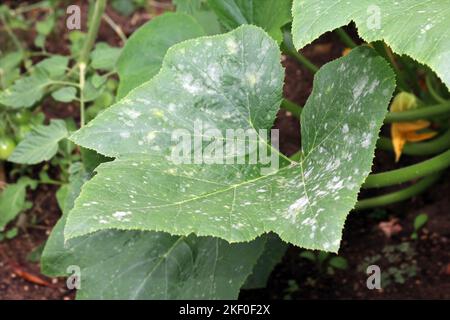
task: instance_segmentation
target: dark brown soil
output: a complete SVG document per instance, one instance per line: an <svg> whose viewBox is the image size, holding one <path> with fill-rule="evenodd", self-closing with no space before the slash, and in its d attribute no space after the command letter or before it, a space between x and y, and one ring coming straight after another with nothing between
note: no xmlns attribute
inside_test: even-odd
<svg viewBox="0 0 450 320"><path fill-rule="evenodd" d="M265 289L243 291L240 298L248 301L261 298L280 299L424 299L450 299L450 221L448 217L450 209L450 181L448 171L438 183L423 194L407 201L376 211L354 212L350 214L345 226L340 255L348 260L348 269L336 270L334 275L327 274L327 269L300 257L302 249L291 246L282 261L274 270ZM19 235L13 239L0 242L0 299L74 299L74 292L66 290L65 279L49 279L39 273L39 263L30 262L27 258L28 254L43 244L60 215L55 196L56 187L41 186L29 195L29 200L33 202L33 208L26 212ZM293 59L284 57L283 64L287 70L284 91L285 97L303 106L312 89L313 76L309 71L299 66ZM383 290L369 290L366 286L365 259L376 257L381 256L377 263L383 272L392 273L392 267L402 270L415 268L415 275L404 276L403 282L382 283ZM301 51L318 66L341 56L344 47L336 37L328 33ZM281 130L281 150L289 156L300 148L299 121L287 112L280 110L275 126ZM142 11L124 18L108 7L107 12L122 28L127 36L151 17ZM405 156L399 164L394 163L392 154L377 150L373 171L379 172L416 162L421 159ZM56 104L49 98L43 102L43 109L49 118L73 116L78 117L76 105ZM413 220L418 213L426 213L429 217L429 222L421 232L418 240L411 240ZM97 41L105 41L113 45L120 45L120 39L103 21ZM47 50L67 55L67 34L54 34L55 39ZM402 230L389 238L380 230L379 223L397 218ZM47 281L48 285L37 285L30 274ZM396 254L399 248L403 248L407 245L407 253ZM82 6L82 11L86 12L85 1L74 1ZM379 191L364 191L362 196L375 194ZM355 30L350 27L349 32L355 36ZM390 248L394 253L386 253L386 248ZM29 37L32 44L32 33Z"/></svg>

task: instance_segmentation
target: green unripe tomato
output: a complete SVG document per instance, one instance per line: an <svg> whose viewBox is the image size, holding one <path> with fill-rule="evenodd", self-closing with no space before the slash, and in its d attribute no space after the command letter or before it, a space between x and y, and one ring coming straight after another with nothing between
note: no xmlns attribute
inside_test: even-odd
<svg viewBox="0 0 450 320"><path fill-rule="evenodd" d="M25 138L27 134L31 131L32 127L28 124L21 124L16 132L16 141L20 142L21 141Z"/></svg>
<svg viewBox="0 0 450 320"><path fill-rule="evenodd" d="M107 92L103 92L94 102L94 106L101 109L108 107L112 105L114 101L114 97L111 93Z"/></svg>
<svg viewBox="0 0 450 320"><path fill-rule="evenodd" d="M106 83L106 87L108 91L114 92L117 88L118 83L117 80L113 79L114 78L109 78Z"/></svg>
<svg viewBox="0 0 450 320"><path fill-rule="evenodd" d="M0 137L0 160L6 160L11 155L14 150L16 145L14 141L11 138L7 137Z"/></svg>
<svg viewBox="0 0 450 320"><path fill-rule="evenodd" d="M22 111L15 112L11 117L14 123L19 125L21 124L25 124L29 123L31 116L32 115L30 111L26 110L22 110Z"/></svg>

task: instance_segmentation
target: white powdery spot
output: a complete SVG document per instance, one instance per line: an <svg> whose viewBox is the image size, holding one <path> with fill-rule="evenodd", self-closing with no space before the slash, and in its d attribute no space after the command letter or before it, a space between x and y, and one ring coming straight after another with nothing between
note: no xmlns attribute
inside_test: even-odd
<svg viewBox="0 0 450 320"><path fill-rule="evenodd" d="M358 99L360 97L364 90L369 80L370 79L366 76L363 76L354 87L352 93L353 91L353 97L354 99Z"/></svg>
<svg viewBox="0 0 450 320"><path fill-rule="evenodd" d="M342 133L346 134L347 133L349 132L349 126L346 124L344 124L342 129Z"/></svg>
<svg viewBox="0 0 450 320"><path fill-rule="evenodd" d="M369 94L372 94L377 87L378 87L380 83L379 80L376 80L372 82L368 89Z"/></svg>
<svg viewBox="0 0 450 320"><path fill-rule="evenodd" d="M130 136L130 132L126 131L122 131L124 132L120 132L120 137L125 138L129 138Z"/></svg>
<svg viewBox="0 0 450 320"><path fill-rule="evenodd" d="M131 109L129 110L128 110L127 114L132 120L133 118L133 120L138 118L141 114L140 112L132 109Z"/></svg>
<svg viewBox="0 0 450 320"><path fill-rule="evenodd" d="M129 211L117 211L113 213L112 216L117 219L117 220L122 221L126 216L131 215L131 212Z"/></svg>
<svg viewBox="0 0 450 320"><path fill-rule="evenodd" d="M220 80L220 76L221 76L220 70L217 64L210 64L209 66L208 64L207 72L209 77L213 82L217 82Z"/></svg>
<svg viewBox="0 0 450 320"><path fill-rule="evenodd" d="M238 51L238 45L235 40L230 38L226 41L226 45L229 53L232 54L236 54Z"/></svg>
<svg viewBox="0 0 450 320"><path fill-rule="evenodd" d="M362 147L367 149L370 146L372 138L372 134L370 133L363 133L361 144Z"/></svg>
<svg viewBox="0 0 450 320"><path fill-rule="evenodd" d="M254 87L259 81L259 75L255 73L247 73L246 76L247 81L251 87Z"/></svg>
<svg viewBox="0 0 450 320"><path fill-rule="evenodd" d="M285 217L293 222L295 222L298 213L304 210L308 203L308 198L305 196L303 196L295 201L294 203L289 206L288 211Z"/></svg>
<svg viewBox="0 0 450 320"><path fill-rule="evenodd" d="M192 94L195 94L201 91L202 89L202 87L196 82L191 74L186 74L181 77L181 79L183 88Z"/></svg>
<svg viewBox="0 0 450 320"><path fill-rule="evenodd" d="M146 139L149 143L150 142L155 139L156 135L156 133L152 131L151 131L147 133Z"/></svg>

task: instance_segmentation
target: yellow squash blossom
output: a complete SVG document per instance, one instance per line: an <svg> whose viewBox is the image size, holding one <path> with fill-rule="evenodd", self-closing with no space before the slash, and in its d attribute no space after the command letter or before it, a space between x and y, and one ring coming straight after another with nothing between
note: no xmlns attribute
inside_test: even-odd
<svg viewBox="0 0 450 320"><path fill-rule="evenodd" d="M433 137L438 133L432 132L419 133L418 131L429 127L431 123L425 120L416 120L418 121L406 122L400 122L392 123L391 128L391 137L395 155L395 161L398 162L400 158L403 149L406 142L416 142L426 140ZM400 92L394 99L390 107L390 112L400 112L417 108L417 100L415 96L406 92Z"/></svg>

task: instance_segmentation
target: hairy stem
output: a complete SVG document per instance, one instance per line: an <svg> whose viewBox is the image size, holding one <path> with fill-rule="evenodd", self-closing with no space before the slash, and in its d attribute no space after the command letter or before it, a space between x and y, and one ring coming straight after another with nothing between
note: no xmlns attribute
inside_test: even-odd
<svg viewBox="0 0 450 320"><path fill-rule="evenodd" d="M430 73L429 72L426 76L425 80L427 88L431 96L437 103L444 104L447 102L446 99L445 99L439 95L437 91L434 89Z"/></svg>
<svg viewBox="0 0 450 320"><path fill-rule="evenodd" d="M290 56L305 67L314 74L315 73L320 69L310 61L304 56L297 51L293 44L292 39L292 34L288 31L285 30L283 33L283 41L281 45L282 52Z"/></svg>
<svg viewBox="0 0 450 320"><path fill-rule="evenodd" d="M86 70L89 60L89 55L94 45L97 36L101 21L102 16L104 12L106 5L106 0L97 0L95 3L94 11L91 19L87 37L83 45L78 61L79 72L80 104L80 126L83 127L85 123L85 107L84 94L85 80Z"/></svg>
<svg viewBox="0 0 450 320"><path fill-rule="evenodd" d="M450 148L450 129L449 129L443 133L435 139L425 142L413 143L406 143L402 152L403 153L409 155L431 155L439 153L444 151ZM377 142L377 147L383 150L393 151L392 140L385 137L381 137Z"/></svg>
<svg viewBox="0 0 450 320"><path fill-rule="evenodd" d="M88 33L79 57L79 63L85 62L86 66L89 60L89 55L92 49L96 39L101 21L102 16L106 6L106 0L96 0L94 10L92 17L89 28Z"/></svg>
<svg viewBox="0 0 450 320"><path fill-rule="evenodd" d="M389 112L386 117L384 121L385 123L402 122L406 122L415 120L428 119L438 116L449 114L450 116L450 100L446 100L445 103L429 106L422 107L417 109L399 112Z"/></svg>
<svg viewBox="0 0 450 320"><path fill-rule="evenodd" d="M353 49L353 48L357 47L357 45L353 40L347 33L343 28L339 28L335 30L336 33L339 37L342 42L348 47Z"/></svg>
<svg viewBox="0 0 450 320"><path fill-rule="evenodd" d="M280 108L285 110L291 112L295 117L300 118L300 115L302 111L302 107L299 105L287 99L283 99L281 103L281 104Z"/></svg>
<svg viewBox="0 0 450 320"><path fill-rule="evenodd" d="M439 178L439 173L437 173L424 178L410 187L384 195L366 199L359 200L356 204L354 210L361 210L373 208L387 205L405 200L410 198L424 191L436 182Z"/></svg>
<svg viewBox="0 0 450 320"><path fill-rule="evenodd" d="M394 185L409 181L418 178L426 176L442 170L450 166L450 149L445 152L432 158L416 164L387 172L369 175L362 187L365 188L376 188Z"/></svg>

